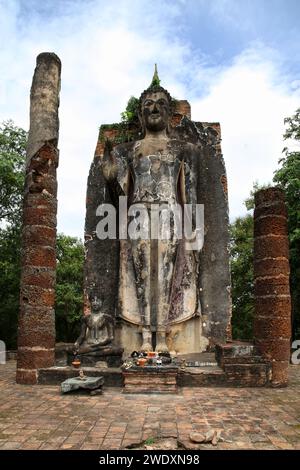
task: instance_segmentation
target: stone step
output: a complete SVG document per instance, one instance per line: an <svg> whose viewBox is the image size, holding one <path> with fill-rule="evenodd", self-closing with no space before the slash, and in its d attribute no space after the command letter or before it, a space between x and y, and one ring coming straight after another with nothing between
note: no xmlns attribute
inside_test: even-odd
<svg viewBox="0 0 300 470"><path fill-rule="evenodd" d="M226 375L224 371L218 366L208 366L204 367L188 367L179 370L178 375L177 381L179 386L182 387L221 386L226 386Z"/></svg>
<svg viewBox="0 0 300 470"><path fill-rule="evenodd" d="M261 356L255 355L251 356L244 356L228 357L224 357L223 360L223 364L266 364L266 359Z"/></svg>
<svg viewBox="0 0 300 470"><path fill-rule="evenodd" d="M179 368L177 374L176 381L162 378L164 374L162 367L159 373L154 374L145 381L141 381L139 372L128 383L127 389L129 393L133 393L134 387L138 387L140 393L160 393L160 392L173 393L177 391L177 387L208 387L212 386L223 387L229 386L250 387L265 386L269 384L271 368L269 364L259 362L257 363L227 363L224 364L224 370L218 366L192 367ZM65 367L54 367L38 370L38 384L49 385L59 385L68 378L77 377L80 370L67 366ZM120 368L109 368L83 367L82 370L87 377L104 377L104 387L124 387L124 378ZM154 375L156 375L156 385L153 380Z"/></svg>
<svg viewBox="0 0 300 470"><path fill-rule="evenodd" d="M216 356L219 356L220 354L224 357L228 357L229 356L235 357L248 356L257 355L258 353L257 347L251 343L245 342L241 342L235 341L237 342L232 342L224 344L217 344L216 347Z"/></svg>
<svg viewBox="0 0 300 470"><path fill-rule="evenodd" d="M269 384L271 377L271 365L266 363L250 364L242 364L224 364L224 370L226 377L226 383L229 385L245 387L256 387L265 386Z"/></svg>

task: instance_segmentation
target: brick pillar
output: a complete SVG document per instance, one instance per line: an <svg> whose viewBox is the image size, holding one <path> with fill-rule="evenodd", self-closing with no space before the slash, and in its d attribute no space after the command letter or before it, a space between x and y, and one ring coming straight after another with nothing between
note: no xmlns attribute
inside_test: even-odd
<svg viewBox="0 0 300 470"><path fill-rule="evenodd" d="M278 188L270 188L256 192L255 197L254 226L254 268L255 290L255 309L254 332L255 343L261 352L272 364L272 386L286 386L288 379L288 367L290 355L291 321L291 304L289 284L289 256L287 222L287 213L283 191Z"/></svg>
<svg viewBox="0 0 300 470"><path fill-rule="evenodd" d="M59 153L57 148L59 124L58 115L61 66L60 60L54 53L42 53L37 58L37 63L33 78L30 97L30 126L27 149L26 173L24 193L22 242L20 306L18 331L17 382L24 384L34 384L37 380L37 368L54 366L55 340L55 317L54 313L56 262L56 225L57 203L57 184L56 173Z"/></svg>

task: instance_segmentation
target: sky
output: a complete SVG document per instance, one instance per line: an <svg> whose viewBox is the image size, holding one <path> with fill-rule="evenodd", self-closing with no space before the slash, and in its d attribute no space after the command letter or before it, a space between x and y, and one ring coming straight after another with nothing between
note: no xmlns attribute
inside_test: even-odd
<svg viewBox="0 0 300 470"><path fill-rule="evenodd" d="M41 52L55 52L62 60L62 85L60 99L60 160L58 172L58 231L83 238L85 211L86 183L96 144L99 126L104 123L118 122L130 96L138 96L150 83L156 62L162 85L177 99L188 99L192 108L192 120L220 122L222 131L222 148L228 175L230 220L246 214L244 200L248 197L254 182L270 184L283 148L284 118L293 114L300 105L300 1L293 0L109 0L0 0L0 122L11 118L20 128L29 129L29 93L37 55Z"/></svg>

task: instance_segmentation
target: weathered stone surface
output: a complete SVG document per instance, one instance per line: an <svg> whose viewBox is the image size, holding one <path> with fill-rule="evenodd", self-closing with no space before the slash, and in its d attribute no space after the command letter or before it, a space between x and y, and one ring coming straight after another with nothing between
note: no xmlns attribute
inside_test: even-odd
<svg viewBox="0 0 300 470"><path fill-rule="evenodd" d="M252 387L268 386L270 383L270 365L268 360L260 355L259 352L258 347L250 343L242 342L232 342L232 343L216 345L216 357L219 365L223 368L225 376L224 382L231 385L241 387L247 386Z"/></svg>
<svg viewBox="0 0 300 470"><path fill-rule="evenodd" d="M254 276L255 278L263 276L272 276L289 275L290 271L289 260L285 257L281 257L267 258L260 259L254 259Z"/></svg>
<svg viewBox="0 0 300 470"><path fill-rule="evenodd" d="M278 296L283 295L290 296L289 281L289 277L285 275L285 276L264 277L256 278L254 289L254 293L256 297L273 296Z"/></svg>
<svg viewBox="0 0 300 470"><path fill-rule="evenodd" d="M178 369L166 366L153 368L155 367L146 367L131 368L134 370L123 370L122 374L124 381L124 386L123 393L177 393L177 377Z"/></svg>
<svg viewBox="0 0 300 470"><path fill-rule="evenodd" d="M225 341L230 338L231 332L230 324L231 320L231 283L229 265L229 253L228 246L229 242L228 223L228 201L227 188L223 181L226 176L225 165L220 146L221 132L219 124L214 128L209 124L204 130L211 136L203 149L198 164L198 197L197 202L204 205L205 235L203 248L200 254L200 269L199 284L202 314L206 316L208 320L204 333L214 342Z"/></svg>
<svg viewBox="0 0 300 470"><path fill-rule="evenodd" d="M26 270L22 272L21 283L28 286L38 286L45 289L51 289L55 282L56 274L53 268L45 267L28 266Z"/></svg>
<svg viewBox="0 0 300 470"><path fill-rule="evenodd" d="M281 335L277 336L270 331L269 335L263 338L258 337L259 333L260 332L256 332L255 341L256 345L264 356L270 360L284 361L284 360L288 361L290 356L290 338L286 337L284 339L284 332L282 331ZM272 336L272 339L268 339Z"/></svg>
<svg viewBox="0 0 300 470"><path fill-rule="evenodd" d="M257 208L261 209L266 207L275 206L275 207L281 205L279 204L285 205L285 198L284 193L280 188L274 187L268 187L270 188L260 190L255 193L255 209ZM278 209L273 209L272 214L278 215Z"/></svg>
<svg viewBox="0 0 300 470"><path fill-rule="evenodd" d="M18 338L17 383L35 383L37 379L37 367L48 367L54 365L55 321L53 311L55 298L56 234L57 189L56 174L59 153L57 148L59 123L58 116L61 64L59 59L54 53L43 53L38 56L31 89L30 116L30 129L28 139L23 210L20 307Z"/></svg>
<svg viewBox="0 0 300 470"><path fill-rule="evenodd" d="M102 377L90 377L86 376L82 378L78 377L70 378L61 383L61 391L62 393L66 393L80 389L93 390L99 389L103 386L104 382L104 378Z"/></svg>
<svg viewBox="0 0 300 470"><path fill-rule="evenodd" d="M27 369L31 370L41 368L51 367L53 364L54 348L50 349L35 347L23 346L25 347L19 347L18 350L17 360L18 362L18 369Z"/></svg>
<svg viewBox="0 0 300 470"><path fill-rule="evenodd" d="M29 285L24 286L23 284L20 291L20 298L22 302L22 307L23 304L28 305L53 308L55 299L55 293L54 288L46 289L39 286Z"/></svg>
<svg viewBox="0 0 300 470"><path fill-rule="evenodd" d="M24 369L18 368L16 372L16 382L21 384L28 385L35 385L37 382L37 371L36 369L32 370L28 369Z"/></svg>
<svg viewBox="0 0 300 470"><path fill-rule="evenodd" d="M23 221L24 225L31 225L44 226L49 227L55 229L57 221L56 213L50 212L51 209L57 208L56 204L49 204L49 208L44 206L39 208L33 206L29 206L26 210L23 215Z"/></svg>
<svg viewBox="0 0 300 470"><path fill-rule="evenodd" d="M53 228L45 226L33 226L29 225L24 227L23 234L23 239L25 243L29 243L32 245L40 245L44 246L55 247L56 239L56 230Z"/></svg>
<svg viewBox="0 0 300 470"><path fill-rule="evenodd" d="M255 224L254 231L254 236L257 237L267 235L271 232L273 236L274 235L282 236L286 236L287 225L287 221L286 216L280 215L276 215L275 217L271 214L263 216L260 216L260 218L256 217L256 222L260 222Z"/></svg>
<svg viewBox="0 0 300 470"><path fill-rule="evenodd" d="M285 386L288 382L288 365L287 361L276 361L272 363L272 386L275 387L280 387Z"/></svg>
<svg viewBox="0 0 300 470"><path fill-rule="evenodd" d="M85 233L85 252L84 275L84 294L85 304L84 309L86 314L91 311L89 297L97 297L102 303L102 312L115 318L117 303L117 296L119 263L119 255L118 257L119 244L119 240L100 240L96 234L96 227L100 217L96 215L96 210L101 203L113 203L113 196L106 187L103 175L100 169L100 160L99 155L95 155L95 158L92 163L89 174L87 187L86 206Z"/></svg>
<svg viewBox="0 0 300 470"><path fill-rule="evenodd" d="M196 432L191 432L189 436L192 441L198 443L206 442L205 441L206 439L204 434Z"/></svg>
<svg viewBox="0 0 300 470"><path fill-rule="evenodd" d="M264 386L268 385L269 381L269 371L270 367L267 363L259 364L241 364L238 363L234 364L224 364L224 369L226 376L226 384L231 385L242 387L257 387Z"/></svg>
<svg viewBox="0 0 300 470"><path fill-rule="evenodd" d="M254 320L254 335L258 335L259 338L263 338L267 340L272 339L276 340L282 337L287 338L291 335L291 325L290 316L283 316L273 317L268 316L262 317L257 315Z"/></svg>
<svg viewBox="0 0 300 470"><path fill-rule="evenodd" d="M289 251L288 250L288 241L286 236L278 235L274 235L266 235L258 237L254 239L254 251L256 259L262 259L268 257L276 258L280 252L280 256L288 258Z"/></svg>
<svg viewBox="0 0 300 470"><path fill-rule="evenodd" d="M188 367L184 369L179 369L177 380L178 386L183 387L206 387L215 386L213 387L225 386L226 382L226 377L224 372L218 367Z"/></svg>
<svg viewBox="0 0 300 470"><path fill-rule="evenodd" d="M27 266L46 267L52 268L54 270L56 266L56 252L53 247L45 246L34 245L32 246L28 246L23 250L22 257L22 264Z"/></svg>
<svg viewBox="0 0 300 470"><path fill-rule="evenodd" d="M290 296L286 295L282 296L275 295L273 296L263 296L265 297L257 296L255 299L255 311L257 316L282 317L280 316L290 317L291 301Z"/></svg>
<svg viewBox="0 0 300 470"><path fill-rule="evenodd" d="M287 216L283 191L278 188L270 188L257 192L255 196L254 227L254 266L255 288L255 312L254 331L255 343L263 356L272 363L272 376L271 380L273 386L286 386L288 374L287 372L290 354L291 320L291 302L289 288L289 282Z"/></svg>
<svg viewBox="0 0 300 470"><path fill-rule="evenodd" d="M205 350L210 342L224 341L231 336L230 320L231 316L231 302L228 241L228 203L226 170L220 147L220 125L216 123L194 123L183 116L190 118L190 105L185 101L179 101L171 121L171 137L195 145L199 149L199 159L194 162L197 179L197 202L204 204L205 230L204 248L200 254L199 265L198 290L204 322L199 316L181 323L169 323L167 335L167 345L170 351L189 352ZM105 138L117 140L120 136L118 128L105 125L101 127L94 160L91 166L88 182L85 234L86 257L85 264L85 313L90 311L89 297L96 295L103 303L103 311L109 315L121 314L125 299L118 293L119 279L119 271L120 245L118 241L96 239L95 228L99 219L95 214L100 203L114 203L119 194L118 188L105 183L100 168L100 161L103 156ZM116 344L120 344L128 354L134 349L141 349L141 331L138 325L131 322L129 326L121 320L116 327ZM138 138L138 129L135 124L127 130L133 139ZM131 312L136 310L131 291L129 296ZM129 288L135 290L133 281ZM196 334L190 336L192 328ZM192 341L185 339L189 335ZM152 331L156 328L151 325ZM193 314L193 308L189 314Z"/></svg>

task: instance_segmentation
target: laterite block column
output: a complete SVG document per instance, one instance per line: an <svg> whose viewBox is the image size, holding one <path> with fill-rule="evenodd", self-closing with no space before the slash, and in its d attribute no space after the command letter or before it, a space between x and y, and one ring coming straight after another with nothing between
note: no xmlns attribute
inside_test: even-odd
<svg viewBox="0 0 300 470"><path fill-rule="evenodd" d="M265 358L271 361L272 367L272 377L271 382L273 386L286 386L288 379L288 367L290 355L291 320L291 303L289 283L289 255L287 221L287 211L283 191L278 188L270 188L256 192L255 197L254 226L254 268L255 290L255 309L254 332L255 344Z"/></svg>
<svg viewBox="0 0 300 470"><path fill-rule="evenodd" d="M59 125L58 116L61 64L59 59L54 53L42 53L37 58L37 63L32 82L30 101L30 126L27 150L26 175L24 194L23 214L22 250L20 305L18 332L17 382L24 384L35 384L37 380L37 369L54 366L55 350L55 317L54 313L56 266L56 225L57 203L57 184L56 173L59 153L57 148Z"/></svg>

